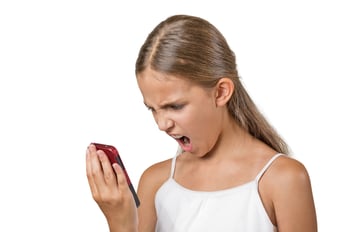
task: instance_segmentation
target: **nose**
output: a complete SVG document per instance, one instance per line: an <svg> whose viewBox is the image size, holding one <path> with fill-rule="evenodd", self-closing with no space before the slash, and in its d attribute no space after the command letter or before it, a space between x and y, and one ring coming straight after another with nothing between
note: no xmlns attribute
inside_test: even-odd
<svg viewBox="0 0 348 232"><path fill-rule="evenodd" d="M157 115L156 116L156 122L158 126L158 128L162 131L167 131L174 126L174 121L168 117L164 114L159 114Z"/></svg>

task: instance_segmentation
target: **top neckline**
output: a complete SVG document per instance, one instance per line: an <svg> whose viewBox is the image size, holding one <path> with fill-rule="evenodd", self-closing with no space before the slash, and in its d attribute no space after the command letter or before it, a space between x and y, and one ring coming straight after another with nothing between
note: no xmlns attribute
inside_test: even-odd
<svg viewBox="0 0 348 232"><path fill-rule="evenodd" d="M276 153L264 166L259 172L253 180L234 186L219 190L211 190L213 191L205 190L195 190L185 187L179 183L174 179L174 173L175 169L176 159L179 154L177 154L173 157L171 167L171 171L170 176L168 180L169 181L173 183L177 186L184 191L192 193L207 194L216 194L218 195L228 193L235 191L241 190L248 187L249 186L254 184L257 186L260 179L276 158L284 154L280 153Z"/></svg>

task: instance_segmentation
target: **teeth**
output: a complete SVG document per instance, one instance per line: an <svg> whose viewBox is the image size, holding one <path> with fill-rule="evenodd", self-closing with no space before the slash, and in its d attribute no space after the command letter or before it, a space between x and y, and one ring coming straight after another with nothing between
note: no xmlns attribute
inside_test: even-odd
<svg viewBox="0 0 348 232"><path fill-rule="evenodd" d="M173 139L181 140L183 143L184 144L186 145L190 143L190 139L188 137L181 135L171 135L171 137L175 138Z"/></svg>
<svg viewBox="0 0 348 232"><path fill-rule="evenodd" d="M175 139L179 139L183 137L184 136L178 135L173 135L171 136Z"/></svg>

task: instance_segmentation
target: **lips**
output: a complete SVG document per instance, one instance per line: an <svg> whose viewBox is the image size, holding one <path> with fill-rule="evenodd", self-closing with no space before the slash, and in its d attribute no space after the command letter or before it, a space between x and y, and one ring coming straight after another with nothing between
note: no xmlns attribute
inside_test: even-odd
<svg viewBox="0 0 348 232"><path fill-rule="evenodd" d="M192 144L190 138L186 136L180 135L171 135L171 137L173 137L179 144L184 151L189 152L192 150Z"/></svg>

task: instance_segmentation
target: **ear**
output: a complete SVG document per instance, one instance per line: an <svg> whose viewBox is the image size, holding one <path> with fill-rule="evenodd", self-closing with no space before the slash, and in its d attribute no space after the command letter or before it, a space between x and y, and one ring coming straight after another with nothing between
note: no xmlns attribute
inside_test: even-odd
<svg viewBox="0 0 348 232"><path fill-rule="evenodd" d="M225 78L221 78L217 83L215 87L215 96L216 106L222 106L226 104L228 102L232 95L234 90L234 84L232 80L228 78L224 77Z"/></svg>

